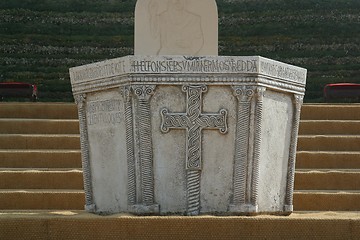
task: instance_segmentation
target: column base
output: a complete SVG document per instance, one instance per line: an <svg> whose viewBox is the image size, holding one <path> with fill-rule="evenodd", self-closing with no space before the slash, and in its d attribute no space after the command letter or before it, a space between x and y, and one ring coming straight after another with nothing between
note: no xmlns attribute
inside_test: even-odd
<svg viewBox="0 0 360 240"><path fill-rule="evenodd" d="M290 215L293 211L293 205L285 205L284 208L284 215Z"/></svg>
<svg viewBox="0 0 360 240"><path fill-rule="evenodd" d="M258 211L258 205L246 204L234 205L234 204L229 206L229 210L231 213L243 215L255 215Z"/></svg>
<svg viewBox="0 0 360 240"><path fill-rule="evenodd" d="M198 210L190 212L186 212L186 215L189 216L198 216L200 213L200 211Z"/></svg>
<svg viewBox="0 0 360 240"><path fill-rule="evenodd" d="M132 213L139 215L159 214L160 212L160 205L156 204L152 205L142 205L138 204L140 205L135 205L129 206L129 211Z"/></svg>
<svg viewBox="0 0 360 240"><path fill-rule="evenodd" d="M85 205L85 211L89 212L90 213L95 213L96 211L96 205L94 204L90 204L92 205Z"/></svg>

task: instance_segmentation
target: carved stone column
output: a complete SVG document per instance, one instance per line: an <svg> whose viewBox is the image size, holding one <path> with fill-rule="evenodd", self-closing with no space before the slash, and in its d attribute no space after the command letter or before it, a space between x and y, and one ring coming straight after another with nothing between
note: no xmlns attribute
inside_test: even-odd
<svg viewBox="0 0 360 240"><path fill-rule="evenodd" d="M154 181L153 158L152 132L151 127L150 99L153 94L156 87L155 85L136 85L132 87L135 98L135 113L136 111L135 125L137 129L137 135L139 151L139 155L140 175L141 182L140 186L141 190L141 196L140 204L135 206L135 212L142 213L150 213L159 211L159 206L155 204L154 195Z"/></svg>
<svg viewBox="0 0 360 240"><path fill-rule="evenodd" d="M251 203L253 207L254 212L257 212L258 206L258 196L259 174L260 153L261 145L262 122L263 112L263 99L266 88L262 87L257 87L256 90L256 105L255 109L254 130L254 150L253 155L252 184L252 188Z"/></svg>
<svg viewBox="0 0 360 240"><path fill-rule="evenodd" d="M285 201L284 213L289 214L293 211L293 200L294 184L295 172L296 154L298 137L298 133L300 120L300 116L301 108L303 101L303 95L294 95L293 104L294 104L293 119L293 123L291 133L290 147L288 164L286 192Z"/></svg>
<svg viewBox="0 0 360 240"><path fill-rule="evenodd" d="M230 204L231 211L237 211L241 212L246 211L247 195L247 183L248 179L247 175L248 169L252 167L250 165L251 161L249 151L250 126L251 106L251 102L254 95L255 91L254 87L240 86L233 86L234 94L238 98L237 121L236 128L235 153L234 168L233 191L233 198L231 206Z"/></svg>
<svg viewBox="0 0 360 240"><path fill-rule="evenodd" d="M257 212L258 206L259 163L260 159L262 112L263 95L266 89L264 87L246 86L233 86L234 94L238 100L238 111L236 132L234 170L233 189L233 197L232 202L230 205L230 211L241 213L248 213ZM254 118L250 117L254 114Z"/></svg>
<svg viewBox="0 0 360 240"><path fill-rule="evenodd" d="M125 86L122 91L124 98L125 106L125 115L126 137L127 158L128 172L128 203L129 207L135 205L137 197L136 190L136 165L134 149L135 145L134 130L133 105L132 98L133 94L130 86Z"/></svg>
<svg viewBox="0 0 360 240"><path fill-rule="evenodd" d="M76 103L78 107L78 113L80 129L80 137L82 156L83 180L84 180L85 202L85 210L89 212L95 212L96 208L93 197L91 171L91 166L89 157L88 134L87 125L86 108L85 106L86 94L78 94L74 96L74 98Z"/></svg>

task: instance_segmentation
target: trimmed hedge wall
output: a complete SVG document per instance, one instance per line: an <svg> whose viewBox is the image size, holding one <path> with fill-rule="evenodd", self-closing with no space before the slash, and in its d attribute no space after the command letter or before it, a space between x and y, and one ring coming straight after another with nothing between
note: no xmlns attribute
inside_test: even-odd
<svg viewBox="0 0 360 240"><path fill-rule="evenodd" d="M40 101L73 101L67 68L103 60L133 54L133 37L135 0L13 0L0 2L0 82L13 81L35 83L39 87ZM326 83L345 82L360 83L360 0L218 0L219 18L219 55L259 55L307 68L309 72L305 102L322 102L322 88Z"/></svg>

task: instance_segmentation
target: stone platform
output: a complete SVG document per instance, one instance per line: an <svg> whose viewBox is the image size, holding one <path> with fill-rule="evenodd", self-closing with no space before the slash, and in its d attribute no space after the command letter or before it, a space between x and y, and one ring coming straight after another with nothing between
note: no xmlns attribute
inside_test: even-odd
<svg viewBox="0 0 360 240"><path fill-rule="evenodd" d="M360 239L360 214L356 212L348 212L296 213L286 217L268 216L246 217L215 217L211 216L191 217L137 217L126 215L116 215L105 217L90 214L83 211L31 211L25 212L4 211L0 213L0 239L54 240L60 239L75 240L83 239L130 240L152 240L201 239L214 240L224 239L228 240L237 239L339 239Z"/></svg>

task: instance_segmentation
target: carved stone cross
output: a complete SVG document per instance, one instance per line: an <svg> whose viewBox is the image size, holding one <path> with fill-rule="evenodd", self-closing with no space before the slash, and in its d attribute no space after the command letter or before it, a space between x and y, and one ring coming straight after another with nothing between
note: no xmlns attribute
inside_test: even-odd
<svg viewBox="0 0 360 240"><path fill-rule="evenodd" d="M183 129L187 130L186 163L186 170L201 170L201 129L218 129L223 134L227 133L227 121L226 123L227 111L222 108L218 114L206 114L202 113L202 93L207 91L207 87L205 85L199 86L183 86L183 91L187 93L187 108L186 113L169 113L168 109L162 109L161 114L162 119L161 130L162 132L167 133L171 129Z"/></svg>
<svg viewBox="0 0 360 240"><path fill-rule="evenodd" d="M169 132L170 129L186 129L186 158L187 180L187 215L198 215L200 207L200 171L202 166L201 155L201 139L202 135L201 131L204 129L214 129L218 130L223 134L227 133L227 112L225 109L221 109L218 114L206 114L202 113L202 93L207 91L206 85L194 86L185 85L182 89L187 95L186 102L187 106L186 113L169 113L168 109L162 109L161 112L162 121L161 126L161 131L165 133Z"/></svg>

